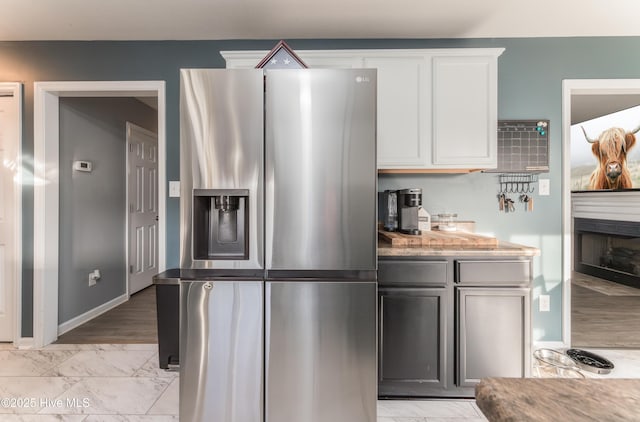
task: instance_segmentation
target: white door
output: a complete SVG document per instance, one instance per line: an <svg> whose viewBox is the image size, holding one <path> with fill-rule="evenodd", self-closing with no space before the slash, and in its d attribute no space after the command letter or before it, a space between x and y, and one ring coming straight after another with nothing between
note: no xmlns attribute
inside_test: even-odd
<svg viewBox="0 0 640 422"><path fill-rule="evenodd" d="M129 278L128 283L130 295L152 284L152 278L158 271L158 180L157 161L158 157L157 134L127 122L128 188L127 192L129 208L128 218L129 244L128 261L129 267Z"/></svg>
<svg viewBox="0 0 640 422"><path fill-rule="evenodd" d="M21 92L19 83L0 83L0 341L5 342L14 341L15 315L15 288L17 288L20 255L19 250L19 231L18 207L20 202L18 180L19 162L19 149L21 125Z"/></svg>

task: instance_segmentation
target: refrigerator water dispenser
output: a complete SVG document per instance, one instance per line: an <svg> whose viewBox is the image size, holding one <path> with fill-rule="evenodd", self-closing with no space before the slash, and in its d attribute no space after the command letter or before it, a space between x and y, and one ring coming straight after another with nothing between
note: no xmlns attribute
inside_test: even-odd
<svg viewBox="0 0 640 422"><path fill-rule="evenodd" d="M244 260L249 259L248 244L249 223L248 219L249 203L249 191L240 189L194 189L193 194L193 258L197 260Z"/></svg>

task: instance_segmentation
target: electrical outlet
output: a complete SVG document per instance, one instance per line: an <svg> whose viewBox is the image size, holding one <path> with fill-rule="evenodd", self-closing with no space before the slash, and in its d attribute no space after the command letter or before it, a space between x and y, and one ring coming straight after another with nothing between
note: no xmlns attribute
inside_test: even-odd
<svg viewBox="0 0 640 422"><path fill-rule="evenodd" d="M548 179L539 179L539 195L542 196L546 196L550 195L550 180Z"/></svg>
<svg viewBox="0 0 640 422"><path fill-rule="evenodd" d="M539 311L542 312L549 312L550 310L550 296L548 295L540 295L539 298Z"/></svg>
<svg viewBox="0 0 640 422"><path fill-rule="evenodd" d="M90 286L94 286L101 277L100 271L97 269L95 269L95 270L90 273L89 272L88 281L88 285Z"/></svg>

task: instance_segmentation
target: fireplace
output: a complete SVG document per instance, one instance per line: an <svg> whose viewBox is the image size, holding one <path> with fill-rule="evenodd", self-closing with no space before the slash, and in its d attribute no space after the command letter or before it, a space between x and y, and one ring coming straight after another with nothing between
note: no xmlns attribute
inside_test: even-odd
<svg viewBox="0 0 640 422"><path fill-rule="evenodd" d="M607 220L586 218L574 218L574 270L581 273L587 274L633 287L640 288L640 222Z"/></svg>

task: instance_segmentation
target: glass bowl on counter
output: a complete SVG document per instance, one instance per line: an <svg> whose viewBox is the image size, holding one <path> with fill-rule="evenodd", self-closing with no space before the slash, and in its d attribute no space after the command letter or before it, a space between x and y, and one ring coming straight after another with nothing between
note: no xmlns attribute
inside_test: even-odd
<svg viewBox="0 0 640 422"><path fill-rule="evenodd" d="M536 378L572 378L581 379L585 378L576 362L564 353L551 349L541 348L534 351L533 355L536 361L533 367L532 376Z"/></svg>
<svg viewBox="0 0 640 422"><path fill-rule="evenodd" d="M533 355L536 360L540 366L549 366L575 370L579 370L579 368L575 362L569 357L563 353L557 351L552 349L541 348L534 351Z"/></svg>
<svg viewBox="0 0 640 422"><path fill-rule="evenodd" d="M440 213L436 215L438 222L437 229L443 231L457 231L456 221L458 216L457 213Z"/></svg>

